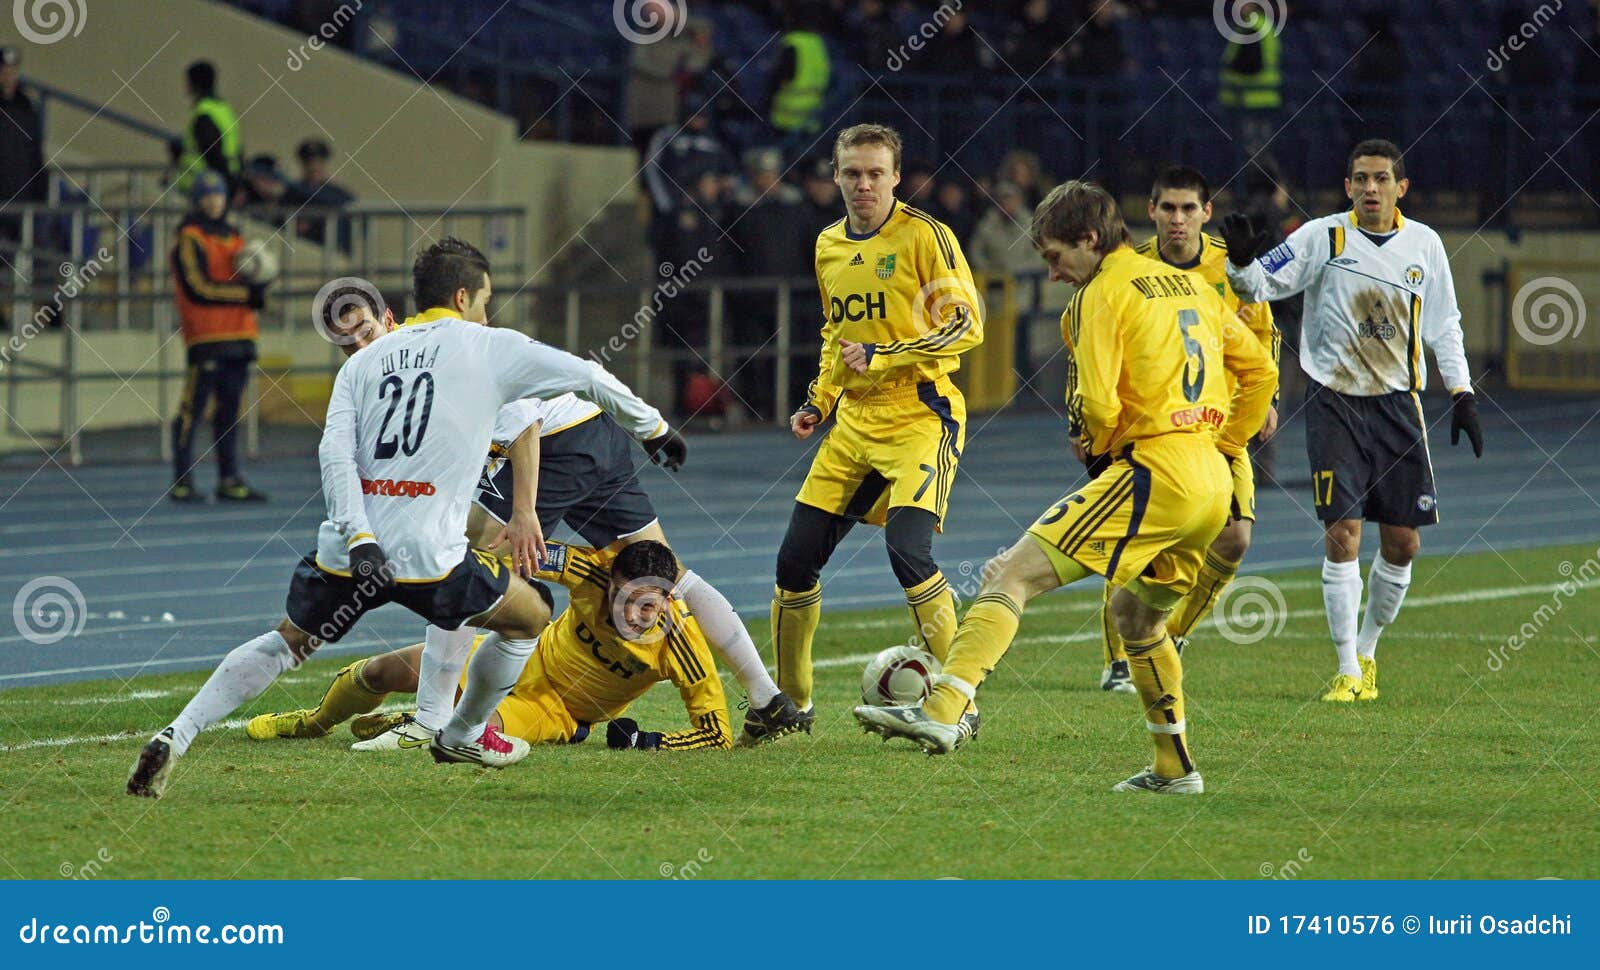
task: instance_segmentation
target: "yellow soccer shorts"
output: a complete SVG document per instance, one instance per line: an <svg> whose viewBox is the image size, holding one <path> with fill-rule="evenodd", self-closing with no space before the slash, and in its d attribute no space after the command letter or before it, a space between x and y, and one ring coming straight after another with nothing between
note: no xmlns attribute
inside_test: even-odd
<svg viewBox="0 0 1600 970"><path fill-rule="evenodd" d="M946 375L934 381L908 383L842 397L835 411L835 424L823 441L795 500L834 514L882 526L890 507L913 507L931 511L942 524L965 437L965 400Z"/></svg>
<svg viewBox="0 0 1600 970"><path fill-rule="evenodd" d="M1255 522L1255 487L1252 462L1247 453L1239 456L1224 455L1228 465L1232 480L1232 496L1228 516L1229 520L1243 519Z"/></svg>
<svg viewBox="0 0 1600 970"><path fill-rule="evenodd" d="M503 734L521 738L531 744L565 743L587 735L587 725L580 725L571 715L564 702L546 676L541 654L544 645L542 641L540 646L529 659L511 692L495 708L501 720ZM459 685L464 691L466 683L466 666L470 666L470 657L465 667ZM483 639L479 636L472 647L473 654Z"/></svg>
<svg viewBox="0 0 1600 970"><path fill-rule="evenodd" d="M1225 523L1233 495L1229 469L1208 435L1175 434L1140 442L1124 450L1101 475L1049 508L1028 530L1060 570L1068 559L1120 586L1141 578L1145 587L1155 587L1175 600L1193 588L1206 551Z"/></svg>

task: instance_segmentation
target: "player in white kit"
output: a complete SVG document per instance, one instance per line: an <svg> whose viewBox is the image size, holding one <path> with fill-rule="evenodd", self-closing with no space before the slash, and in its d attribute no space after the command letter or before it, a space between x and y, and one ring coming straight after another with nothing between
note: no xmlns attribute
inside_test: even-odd
<svg viewBox="0 0 1600 970"><path fill-rule="evenodd" d="M1410 581L1411 564L1420 547L1419 527L1438 522L1437 500L1420 396L1428 378L1422 346L1430 347L1452 399L1451 443L1466 434L1476 455L1482 457L1482 439L1447 254L1436 231L1401 214L1397 204L1409 188L1400 151L1391 141L1371 140L1359 143L1348 158L1345 188L1353 209L1307 222L1271 251L1252 260L1265 239L1242 214L1230 214L1224 222L1229 282L1243 301L1273 301L1306 292L1299 360L1307 376L1307 444L1317 513L1325 528L1324 602L1340 668L1321 699L1338 703L1378 698L1376 647L1382 629L1396 618ZM1379 523L1381 548L1370 569L1365 614L1356 628L1363 589L1358 560L1363 519Z"/></svg>
<svg viewBox="0 0 1600 970"><path fill-rule="evenodd" d="M487 728L488 716L514 683L550 616L548 598L505 568L496 555L468 547L465 524L496 415L510 401L574 392L602 406L652 452L681 462L684 443L659 414L601 367L509 330L484 327L491 290L487 259L467 244L448 238L419 256L414 275L418 305L449 308L451 313L388 333L367 322L355 333L339 335L349 358L335 379L319 455L328 516L319 529L317 550L296 566L283 619L275 630L234 648L176 719L146 743L127 782L128 794L159 798L176 763L199 732L263 692L278 676L300 663L324 642L336 642L368 611L390 601L399 603L446 631L468 624L493 631L479 649L455 713L431 744L435 759L503 766L526 756L527 744Z"/></svg>

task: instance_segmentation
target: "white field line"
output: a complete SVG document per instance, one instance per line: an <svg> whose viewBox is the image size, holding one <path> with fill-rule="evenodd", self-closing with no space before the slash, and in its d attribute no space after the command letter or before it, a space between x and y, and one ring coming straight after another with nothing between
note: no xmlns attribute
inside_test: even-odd
<svg viewBox="0 0 1600 970"><path fill-rule="evenodd" d="M1518 587L1482 589L1413 599L1409 605L1415 608L1497 600L1549 593L1570 584L1537 584ZM13 745L0 745L0 753L44 747L60 747L80 744L108 742L152 735L156 729L146 731L30 740ZM1018 639L1013 645L1092 642L1100 638L1098 629L1062 635L1037 635ZM1463 640L1498 642L1504 638L1487 633L1457 634L1436 631L1424 634L1408 635L1413 639ZM873 651L823 659L814 663L817 668L828 669L865 663L877 653ZM1326 639L1323 634L1297 631L1274 634L1263 639L1319 641ZM1284 621L1323 616L1320 609L1288 611L1283 617ZM167 696L179 690L136 692L102 700L140 699L136 695ZM230 730L242 727L249 719L233 718L222 722L207 730ZM391 703L378 708L383 711L406 710L410 705ZM1050 604L1033 612L1060 612L1065 605ZM312 679L301 674L295 681ZM91 703L88 699L75 703Z"/></svg>

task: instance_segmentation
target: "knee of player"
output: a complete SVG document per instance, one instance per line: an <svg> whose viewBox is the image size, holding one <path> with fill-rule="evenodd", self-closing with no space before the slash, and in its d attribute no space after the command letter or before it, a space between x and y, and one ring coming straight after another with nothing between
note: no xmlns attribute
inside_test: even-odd
<svg viewBox="0 0 1600 970"><path fill-rule="evenodd" d="M1383 558L1394 566L1403 566L1410 564L1420 550L1420 535L1412 529L1408 534L1384 537L1381 547Z"/></svg>
<svg viewBox="0 0 1600 970"><path fill-rule="evenodd" d="M298 663L311 655L322 642L296 627L289 619L284 618L275 630L282 638Z"/></svg>
<svg viewBox="0 0 1600 970"><path fill-rule="evenodd" d="M1348 520L1331 524L1325 530L1326 550L1329 559L1336 562L1351 561L1359 556L1361 533L1361 522Z"/></svg>
<svg viewBox="0 0 1600 970"><path fill-rule="evenodd" d="M820 566L813 562L810 557L803 556L786 540L780 548L777 560L775 574L776 585L787 592L804 592L814 587L820 576Z"/></svg>

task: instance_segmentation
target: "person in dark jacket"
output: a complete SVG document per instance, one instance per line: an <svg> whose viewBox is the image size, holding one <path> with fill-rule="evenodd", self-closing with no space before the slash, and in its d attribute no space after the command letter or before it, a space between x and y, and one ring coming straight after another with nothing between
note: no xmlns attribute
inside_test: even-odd
<svg viewBox="0 0 1600 970"><path fill-rule="evenodd" d="M263 288L242 281L234 270L245 239L225 219L229 196L228 183L219 172L203 169L192 181L193 210L180 224L171 259L179 317L187 351L187 371L178 414L173 423L174 481L168 496L179 503L204 501L192 482L194 427L209 405L220 478L215 494L219 501L236 502L264 501L267 497L246 483L239 472L237 437L240 407L256 352L258 326L256 310L263 306Z"/></svg>
<svg viewBox="0 0 1600 970"><path fill-rule="evenodd" d="M20 85L20 56L14 48L0 46L0 112L9 123L0 123L0 203L42 202L46 199L48 183L44 173L41 119L33 102ZM7 223L16 225L16 217L7 217ZM16 233L7 232L8 238L17 239Z"/></svg>

